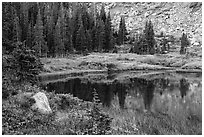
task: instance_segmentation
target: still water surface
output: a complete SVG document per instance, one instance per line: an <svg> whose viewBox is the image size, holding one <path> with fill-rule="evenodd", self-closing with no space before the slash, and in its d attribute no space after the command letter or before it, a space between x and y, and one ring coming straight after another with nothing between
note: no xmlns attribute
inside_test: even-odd
<svg viewBox="0 0 204 137"><path fill-rule="evenodd" d="M92 93L94 90L98 93L100 101L101 101L104 107L119 107L121 110L126 109L135 109L143 111L161 112L163 113L175 115L184 114L189 114L194 115L201 120L202 118L202 74L193 73L189 74L166 73L159 75L155 76L139 77L135 76L128 77L124 79L117 78L117 74L113 75L109 75L105 78L109 80L90 80L90 78L85 78L81 77L71 78L63 81L59 81L48 83L43 86L49 92L55 91L55 93L64 93L62 94L70 93L79 98L88 101L92 101L93 95Z"/></svg>

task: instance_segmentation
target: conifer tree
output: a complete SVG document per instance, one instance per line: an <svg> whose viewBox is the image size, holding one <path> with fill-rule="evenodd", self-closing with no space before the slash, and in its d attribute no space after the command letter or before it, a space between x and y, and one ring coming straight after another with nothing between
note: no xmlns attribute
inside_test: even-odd
<svg viewBox="0 0 204 137"><path fill-rule="evenodd" d="M79 24L80 26L77 32L76 37L76 50L80 51L82 53L85 49L85 43L86 39L85 32L82 21L81 16L79 18Z"/></svg>
<svg viewBox="0 0 204 137"><path fill-rule="evenodd" d="M55 25L54 24L53 12L54 12L52 9L52 7L53 3L47 3L46 7L45 8L44 16L45 20L45 25L43 26L45 26L46 42L47 42L49 55L54 56L55 47L54 42L54 35L53 37L54 29Z"/></svg>
<svg viewBox="0 0 204 137"><path fill-rule="evenodd" d="M12 43L15 42L16 42L16 38L19 37L19 36L16 37L17 34L16 29L16 27L18 31L19 27L18 24L14 7L13 8L12 3L7 2L3 2L2 5L2 16L3 14L2 19L2 47L4 51L4 48L6 52L10 52L15 48Z"/></svg>
<svg viewBox="0 0 204 137"><path fill-rule="evenodd" d="M21 30L19 22L19 19L16 13L16 11L14 15L14 20L13 33L14 34L13 37L14 42L18 42L21 41Z"/></svg>
<svg viewBox="0 0 204 137"><path fill-rule="evenodd" d="M81 13L83 25L85 30L88 30L92 28L91 24L92 26L90 16L88 12L88 9L85 3L84 5L83 3L81 11L82 9L82 12Z"/></svg>
<svg viewBox="0 0 204 137"><path fill-rule="evenodd" d="M124 44L124 42L126 39L126 35L127 33L125 23L125 18L123 17L122 16L120 22L119 26L118 37L118 41L120 45L123 44Z"/></svg>
<svg viewBox="0 0 204 137"><path fill-rule="evenodd" d="M46 55L47 53L47 49L48 51L47 46L47 44L45 40L44 41L43 27L43 23L41 17L40 11L39 9L37 19L34 29L34 35L33 50L34 48L38 56Z"/></svg>
<svg viewBox="0 0 204 137"><path fill-rule="evenodd" d="M29 3L27 2L22 2L20 5L20 24L23 29L22 30L22 41L26 40L27 38L27 33L29 24L28 21L28 13Z"/></svg>
<svg viewBox="0 0 204 137"><path fill-rule="evenodd" d="M32 48L33 34L33 28L32 23L29 23L27 34L26 45L30 48Z"/></svg>
<svg viewBox="0 0 204 137"><path fill-rule="evenodd" d="M73 13L72 22L72 29L73 27L72 36L72 40L74 48L77 49L77 46L76 41L77 43L76 39L77 35L77 31L79 30L81 23L82 20L81 15L81 7L78 5L77 4L75 8L77 9L74 9ZM83 22L82 23L83 25Z"/></svg>
<svg viewBox="0 0 204 137"><path fill-rule="evenodd" d="M104 4L103 2L102 5L100 13L100 18L105 24L106 20L106 14Z"/></svg>
<svg viewBox="0 0 204 137"><path fill-rule="evenodd" d="M73 50L72 35L72 31L73 31L72 27L72 23L71 18L69 15L69 12L66 12L65 17L65 36L66 38L64 40L65 51L68 52L72 52Z"/></svg>
<svg viewBox="0 0 204 137"><path fill-rule="evenodd" d="M105 48L104 46L105 51L107 51L113 48L113 34L111 26L111 20L110 13L109 11L108 16L106 19L105 26Z"/></svg>
<svg viewBox="0 0 204 137"><path fill-rule="evenodd" d="M64 44L62 34L60 26L61 22L60 24L60 18L58 18L57 24L56 24L54 32L54 39L55 49L55 53L56 55L60 55L64 54L64 47L65 49Z"/></svg>
<svg viewBox="0 0 204 137"><path fill-rule="evenodd" d="M98 42L98 46L97 50L100 52L102 52L102 50L105 46L105 26L103 21L101 20L99 20L97 26L97 32Z"/></svg>
<svg viewBox="0 0 204 137"><path fill-rule="evenodd" d="M181 39L181 43L180 54L185 54L186 53L186 49L187 47L190 43L188 39L186 34L184 33L183 32Z"/></svg>
<svg viewBox="0 0 204 137"><path fill-rule="evenodd" d="M97 26L94 25L94 26L91 31L92 42L91 46L92 44L91 49L91 50L95 51L97 49L98 45L98 41L97 30Z"/></svg>
<svg viewBox="0 0 204 137"><path fill-rule="evenodd" d="M144 47L145 45L144 50L147 54L153 54L155 53L155 49L154 47L155 43L154 34L153 26L151 21L147 21L145 27L144 32L144 36L145 44Z"/></svg>
<svg viewBox="0 0 204 137"><path fill-rule="evenodd" d="M91 46L92 44L91 31L92 30L86 30L85 37L86 35L86 39L85 44L87 50L90 51L92 50Z"/></svg>

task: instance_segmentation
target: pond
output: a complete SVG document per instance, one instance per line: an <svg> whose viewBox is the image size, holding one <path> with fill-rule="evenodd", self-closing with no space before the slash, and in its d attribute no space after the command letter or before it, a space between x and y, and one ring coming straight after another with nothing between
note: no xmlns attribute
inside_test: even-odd
<svg viewBox="0 0 204 137"><path fill-rule="evenodd" d="M202 120L202 73L185 73L159 72L148 73L140 72L130 72L132 73L110 74L95 74L83 76L68 78L60 81L42 82L42 87L49 92L55 91L55 93L60 93L64 94L68 93L72 94L77 97L86 101L92 101L93 97L93 92L96 91L100 100L104 107L104 108L117 107L122 110L139 110L143 112L150 111L156 113L163 113L180 117L183 117L183 115L188 114L194 115L200 120Z"/></svg>

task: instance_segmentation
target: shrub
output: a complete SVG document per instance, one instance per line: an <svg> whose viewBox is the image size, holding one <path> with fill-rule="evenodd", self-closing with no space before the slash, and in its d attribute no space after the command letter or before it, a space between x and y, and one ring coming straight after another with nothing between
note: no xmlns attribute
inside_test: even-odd
<svg viewBox="0 0 204 137"><path fill-rule="evenodd" d="M36 83L37 79L37 76L42 69L42 64L39 59L35 56L35 52L32 50L31 50L23 44L21 43L19 43L12 53L15 60L14 61L13 67L14 69L15 67L17 76L21 82L24 81L29 81L31 83Z"/></svg>

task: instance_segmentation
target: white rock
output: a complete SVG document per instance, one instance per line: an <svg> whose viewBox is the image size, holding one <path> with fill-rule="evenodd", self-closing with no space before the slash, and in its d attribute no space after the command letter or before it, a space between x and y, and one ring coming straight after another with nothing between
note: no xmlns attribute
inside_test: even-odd
<svg viewBox="0 0 204 137"><path fill-rule="evenodd" d="M32 109L35 110L37 109L40 113L44 114L48 114L52 113L52 111L49 105L49 103L46 95L44 94L46 93L40 92L36 93L33 97L35 99L36 103L31 106Z"/></svg>
<svg viewBox="0 0 204 137"><path fill-rule="evenodd" d="M201 44L199 42L195 42L194 44L193 42L193 46L199 46Z"/></svg>

